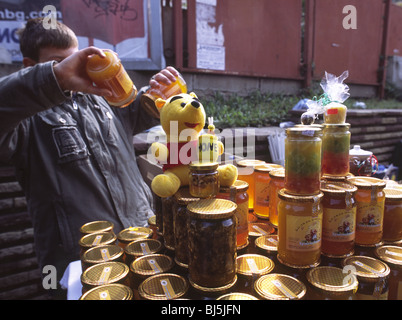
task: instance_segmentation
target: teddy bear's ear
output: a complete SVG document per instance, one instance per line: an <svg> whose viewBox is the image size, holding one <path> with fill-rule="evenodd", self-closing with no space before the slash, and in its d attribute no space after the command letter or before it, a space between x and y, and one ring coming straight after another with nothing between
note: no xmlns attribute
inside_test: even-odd
<svg viewBox="0 0 402 320"><path fill-rule="evenodd" d="M159 98L155 101L155 105L159 111L159 113L164 105L165 105L166 101L166 100Z"/></svg>
<svg viewBox="0 0 402 320"><path fill-rule="evenodd" d="M194 98L198 99L197 95L193 92L192 91L189 95L193 97Z"/></svg>

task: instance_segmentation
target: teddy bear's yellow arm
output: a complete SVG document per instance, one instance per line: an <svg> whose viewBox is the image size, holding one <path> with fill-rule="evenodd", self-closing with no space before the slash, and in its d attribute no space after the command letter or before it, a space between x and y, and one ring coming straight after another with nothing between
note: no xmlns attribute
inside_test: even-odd
<svg viewBox="0 0 402 320"><path fill-rule="evenodd" d="M151 154L154 156L157 161L161 162L165 162L167 161L169 152L167 146L159 142L155 142L151 144Z"/></svg>

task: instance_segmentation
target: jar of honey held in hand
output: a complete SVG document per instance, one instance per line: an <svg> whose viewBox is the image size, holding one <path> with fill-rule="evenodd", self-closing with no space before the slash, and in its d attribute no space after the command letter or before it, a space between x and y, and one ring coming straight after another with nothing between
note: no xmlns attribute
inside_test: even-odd
<svg viewBox="0 0 402 320"><path fill-rule="evenodd" d="M110 105L121 108L126 106L133 102L137 95L137 90L122 64L120 60L114 52L104 50L106 57L103 58L98 55L93 55L88 58L86 69L87 74L97 87L109 89L112 93L112 96L105 98Z"/></svg>

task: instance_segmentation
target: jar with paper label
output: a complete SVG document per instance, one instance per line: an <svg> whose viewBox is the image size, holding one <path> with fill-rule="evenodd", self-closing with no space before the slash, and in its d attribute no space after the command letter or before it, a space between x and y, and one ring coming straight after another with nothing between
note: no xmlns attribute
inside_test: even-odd
<svg viewBox="0 0 402 320"><path fill-rule="evenodd" d="M278 225L278 210L277 208L279 200L278 195L279 190L284 189L285 169L281 168L270 171L269 176L270 174L269 191L269 221L271 225L276 229Z"/></svg>
<svg viewBox="0 0 402 320"><path fill-rule="evenodd" d="M300 300L304 298L306 294L306 286L302 282L295 278L291 276L283 274L271 273L266 275L262 276L256 281L254 285L254 289L257 295L261 298L267 300Z"/></svg>
<svg viewBox="0 0 402 320"><path fill-rule="evenodd" d="M398 242L402 240L402 189L390 188L386 187L384 190L385 194L384 214L383 229L383 240L388 243L394 243Z"/></svg>
<svg viewBox="0 0 402 320"><path fill-rule="evenodd" d="M129 300L133 300L133 293L130 287L120 284L109 284L93 288L81 296L79 300L91 300L95 301L112 300L118 301Z"/></svg>
<svg viewBox="0 0 402 320"><path fill-rule="evenodd" d="M388 300L402 300L402 246L397 246L385 245L375 249L375 256L379 259L384 262L390 267L389 286Z"/></svg>
<svg viewBox="0 0 402 320"><path fill-rule="evenodd" d="M355 275L351 274L345 277L345 274L341 268L326 266L320 266L311 269L307 272L306 277L309 284L308 297L309 300L353 300L358 287L358 281Z"/></svg>
<svg viewBox="0 0 402 320"><path fill-rule="evenodd" d="M159 253L163 250L163 245L160 240L155 239L151 239L146 238L142 239L134 240L124 247L125 258L125 262L128 266L129 264L136 259L145 255L149 255Z"/></svg>
<svg viewBox="0 0 402 320"><path fill-rule="evenodd" d="M195 162L189 165L190 172L189 173L189 192L193 197L206 198L214 197L218 194L220 185L219 182L219 174L217 170L219 164L214 162L213 163Z"/></svg>
<svg viewBox="0 0 402 320"><path fill-rule="evenodd" d="M237 207L235 203L229 200L221 199L204 199L197 202L190 203L187 208L190 216L189 225L189 276L190 284L197 290L204 292L220 292L232 287L236 282L237 278L236 273L236 249L237 245L236 236L236 221L235 212Z"/></svg>
<svg viewBox="0 0 402 320"><path fill-rule="evenodd" d="M97 264L92 266L88 268L81 274L82 292L84 293L93 288L99 286L107 284L117 283L129 286L129 267L124 263L111 261L113 262L106 262Z"/></svg>
<svg viewBox="0 0 402 320"><path fill-rule="evenodd" d="M346 275L345 280L351 275L355 275L359 281L358 289L355 295L355 300L388 300L389 284L389 279L390 269L387 264L375 258L363 256L351 256L346 258L342 261L343 271Z"/></svg>
<svg viewBox="0 0 402 320"><path fill-rule="evenodd" d="M141 239L147 239L152 237L153 233L152 229L145 227L129 227L119 232L117 236L118 244L120 246L124 249L130 242Z"/></svg>
<svg viewBox="0 0 402 320"><path fill-rule="evenodd" d="M93 221L85 224L81 226L80 231L82 236L92 233L106 232L110 232L113 233L113 229L114 227L113 223L112 223L108 221Z"/></svg>
<svg viewBox="0 0 402 320"><path fill-rule="evenodd" d="M255 173L255 188L254 207L254 211L258 218L263 219L269 219L269 183L271 179L269 174L271 170L277 169L283 167L277 164L265 163L267 164L258 165L254 167Z"/></svg>
<svg viewBox="0 0 402 320"><path fill-rule="evenodd" d="M325 175L346 176L349 172L349 158L350 140L351 134L349 130L350 126L349 124L324 124L322 143L322 174Z"/></svg>
<svg viewBox="0 0 402 320"><path fill-rule="evenodd" d="M124 255L124 251L119 245L114 244L112 245L106 245L94 247L89 249L82 254L81 261L82 271L84 271L90 266L104 262L112 261L123 262Z"/></svg>
<svg viewBox="0 0 402 320"><path fill-rule="evenodd" d="M285 150L285 188L288 194L303 195L319 194L320 190L321 164L321 152L322 142L320 137L321 129L312 127L305 125L307 126L294 127L286 129Z"/></svg>
<svg viewBox="0 0 402 320"><path fill-rule="evenodd" d="M282 189L278 194L280 199L278 207L279 216L278 227L278 260L283 264L295 268L307 268L317 266L320 262L322 235L322 226L323 210L321 202L323 197L322 191L318 195L306 196L301 196L289 195Z"/></svg>
<svg viewBox="0 0 402 320"><path fill-rule="evenodd" d="M237 219L237 249L239 250L247 246L248 244L249 229L248 222L248 203L249 197L247 191L249 187L248 183L240 180L236 180L232 186L228 187L221 187L219 192L216 198L230 200L236 203L237 207L235 215Z"/></svg>
<svg viewBox="0 0 402 320"><path fill-rule="evenodd" d="M183 187L178 190L174 196L173 213L174 236L175 238L175 262L180 266L184 268L188 268L188 259L189 261L188 252L188 231L189 215L187 211L187 207L189 203L195 202L201 199L197 197L193 197L189 192L189 188Z"/></svg>
<svg viewBox="0 0 402 320"><path fill-rule="evenodd" d="M141 299L146 300L165 300L184 299L188 291L189 287L187 280L183 277L179 275L171 273L165 273L161 274L154 275L146 279L139 285L138 290Z"/></svg>
<svg viewBox="0 0 402 320"><path fill-rule="evenodd" d="M354 253L356 209L357 205L354 196L358 189L353 185L349 183L333 182L322 182L321 189L324 195L322 202L323 210L322 237L322 245L321 250L324 255L331 257L345 257Z"/></svg>
<svg viewBox="0 0 402 320"><path fill-rule="evenodd" d="M80 254L81 258L84 253L84 252L93 247L104 245L109 245L116 244L116 242L117 238L115 234L110 232L101 232L97 233L91 233L84 236L79 240L79 245L81 249Z"/></svg>
<svg viewBox="0 0 402 320"><path fill-rule="evenodd" d="M126 71L120 60L114 52L108 51L104 51L105 57L103 58L97 55L93 55L88 58L86 69L87 74L96 85L101 88L105 88L110 90L112 94L110 97L106 97L106 99L110 105L122 108L127 106L134 101L137 95L137 90L135 86Z"/></svg>
<svg viewBox="0 0 402 320"><path fill-rule="evenodd" d="M265 162L261 160L253 159L244 159L237 162L238 172L238 179L247 182L249 185L248 193L249 197L248 204L249 202L249 210L252 210L254 208L255 186L255 172L254 167L257 165L264 164Z"/></svg>
<svg viewBox="0 0 402 320"><path fill-rule="evenodd" d="M356 222L356 231L355 244L362 246L377 246L382 243L383 227L383 221L385 201L385 195L384 190L386 183L384 180L371 177L358 176L360 177L356 177L350 178L347 180L358 188L355 198L357 203Z"/></svg>

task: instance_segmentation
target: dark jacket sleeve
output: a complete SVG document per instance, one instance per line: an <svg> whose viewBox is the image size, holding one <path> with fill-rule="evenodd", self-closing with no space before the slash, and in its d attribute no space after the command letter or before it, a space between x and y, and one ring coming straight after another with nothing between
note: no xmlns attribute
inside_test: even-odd
<svg viewBox="0 0 402 320"><path fill-rule="evenodd" d="M29 118L39 112L50 108L63 102L66 98L63 92L60 88L53 72L53 62L49 62L42 64L38 64L33 67L26 68L0 79L0 161L4 162L8 162L21 145L25 144L24 139L27 139L29 128Z"/></svg>

